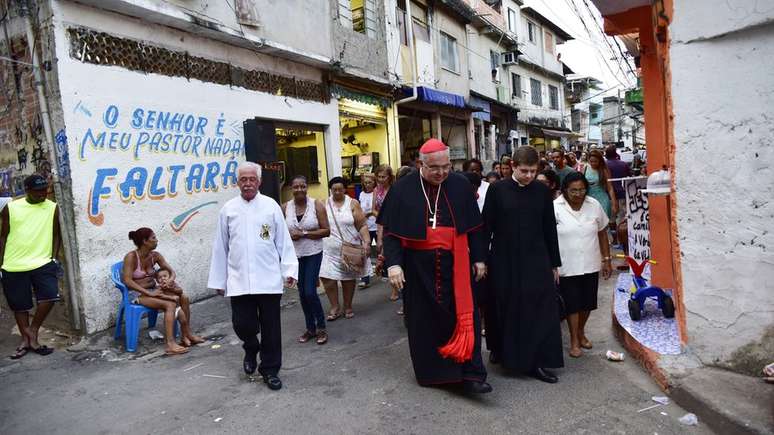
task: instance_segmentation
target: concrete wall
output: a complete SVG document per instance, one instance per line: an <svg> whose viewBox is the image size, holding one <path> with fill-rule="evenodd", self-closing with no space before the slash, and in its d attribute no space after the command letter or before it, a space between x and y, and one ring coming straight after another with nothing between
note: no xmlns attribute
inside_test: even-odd
<svg viewBox="0 0 774 435"><path fill-rule="evenodd" d="M465 96L469 95L469 81L467 73L469 68L468 63L468 56L464 47L466 44L466 34L465 25L451 12L441 7L436 7L433 11L430 32L434 54L436 88L448 92ZM442 67L441 57L441 53L440 30L457 40L459 59L459 68L458 72L453 72Z"/></svg>
<svg viewBox="0 0 774 435"><path fill-rule="evenodd" d="M491 39L490 35L480 34L475 27L468 25L469 45L473 53L468 53L470 60L470 65L469 69L471 74L470 87L471 90L495 100L497 100L497 87L502 85L507 87L510 93L510 77L506 72L506 68L499 68L500 72L500 83L496 83L492 78L491 63L488 58L490 54L490 50L501 53L506 50L497 44L497 42ZM497 34L491 34L492 37Z"/></svg>
<svg viewBox="0 0 774 435"><path fill-rule="evenodd" d="M331 40L332 17L336 16L335 10L331 9L328 1L318 0L239 0L255 13L259 26L255 27L240 24L237 20L234 0L222 1L200 0L166 0L167 5L174 5L186 13L219 23L243 34L264 38L301 51L331 58L333 54ZM128 1L132 3L146 3L148 2Z"/></svg>
<svg viewBox="0 0 774 435"><path fill-rule="evenodd" d="M675 174L682 270L689 345L704 363L722 365L757 375L763 364L770 362L774 338L774 236L771 226L774 221L774 149L771 140L774 135L774 123L768 109L774 106L771 69L774 56L774 9L749 0L731 3L721 0L685 0L675 3L674 19L670 28L672 40L670 49L676 159Z"/></svg>
<svg viewBox="0 0 774 435"><path fill-rule="evenodd" d="M345 71L360 75L372 76L385 81L389 80L389 75L387 43L387 23L385 15L385 6L383 0L376 0L376 34L372 37L362 33L354 31L351 27L351 22L340 20L336 12L338 5L338 0L329 0L331 7L331 15L333 19L331 29L333 40L333 62L340 62Z"/></svg>
<svg viewBox="0 0 774 435"><path fill-rule="evenodd" d="M160 237L159 249L177 270L180 284L196 299L209 293L205 288L209 265L210 247L216 216L222 203L238 194L232 175L237 163L243 159L242 121L256 116L325 125L326 154L329 174L340 174L338 105L306 101L182 78L139 73L116 67L90 65L71 58L66 30L69 26L80 25L128 38L148 41L175 50L187 50L193 55L232 63L245 68L276 71L306 79L321 80L321 71L162 27L68 2L55 2L54 20L63 109L73 176L72 187L80 271L79 286L87 332L105 329L113 322L119 294L108 281L108 267L134 248L127 236L128 231L141 226L151 227ZM151 112L192 116L193 131L183 134L180 148L161 151L148 144L157 133L181 134L157 127L148 121ZM219 152L206 143L223 145ZM104 145L98 145L104 132Z"/></svg>

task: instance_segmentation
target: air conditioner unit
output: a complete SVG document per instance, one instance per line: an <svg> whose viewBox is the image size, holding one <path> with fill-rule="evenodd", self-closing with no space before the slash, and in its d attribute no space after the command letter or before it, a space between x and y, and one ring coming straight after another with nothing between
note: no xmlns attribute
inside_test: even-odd
<svg viewBox="0 0 774 435"><path fill-rule="evenodd" d="M502 65L514 65L518 64L518 55L514 52L505 52L503 53L502 54Z"/></svg>

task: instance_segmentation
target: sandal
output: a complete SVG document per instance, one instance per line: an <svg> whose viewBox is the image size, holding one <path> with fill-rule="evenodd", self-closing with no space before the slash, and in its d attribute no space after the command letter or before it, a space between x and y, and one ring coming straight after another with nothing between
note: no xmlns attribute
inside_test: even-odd
<svg viewBox="0 0 774 435"><path fill-rule="evenodd" d="M316 338L316 342L318 345L322 345L328 342L328 335L326 331L325 330L321 330L317 332Z"/></svg>
<svg viewBox="0 0 774 435"><path fill-rule="evenodd" d="M345 319L350 319L354 317L355 315L355 314L352 310L348 310L344 315Z"/></svg>
<svg viewBox="0 0 774 435"><path fill-rule="evenodd" d="M298 337L298 342L301 343L305 343L309 341L311 339L315 337L315 334L313 334L307 330L302 335Z"/></svg>
<svg viewBox="0 0 774 435"><path fill-rule="evenodd" d="M28 348L28 349L37 354L42 356L46 356L49 355L54 352L54 349L48 347L44 345L42 345L37 348Z"/></svg>
<svg viewBox="0 0 774 435"><path fill-rule="evenodd" d="M574 351L573 349L570 349L570 351L568 353L570 357L575 358L580 358L583 354L583 352L579 349L576 350L578 351Z"/></svg>
<svg viewBox="0 0 774 435"><path fill-rule="evenodd" d="M580 343L581 348L588 349L592 349L593 346L590 340L586 339Z"/></svg>
<svg viewBox="0 0 774 435"><path fill-rule="evenodd" d="M180 355L184 354L188 352L188 349L184 347L183 348L171 350L166 350L165 353L166 355L171 356L176 355Z"/></svg>
<svg viewBox="0 0 774 435"><path fill-rule="evenodd" d="M397 311L396 312L397 315L403 316L404 314L404 309L402 308Z"/></svg>
<svg viewBox="0 0 774 435"><path fill-rule="evenodd" d="M396 301L400 299L400 296L396 294L395 295L391 295L389 298L390 301Z"/></svg>
<svg viewBox="0 0 774 435"><path fill-rule="evenodd" d="M12 355L8 357L11 358L9 359L16 360L20 359L26 355L31 348L30 348L26 346L20 346L15 349L15 353Z"/></svg>
<svg viewBox="0 0 774 435"><path fill-rule="evenodd" d="M340 312L336 312L338 313L330 313L327 315L326 320L331 322L336 320L340 318L343 314Z"/></svg>

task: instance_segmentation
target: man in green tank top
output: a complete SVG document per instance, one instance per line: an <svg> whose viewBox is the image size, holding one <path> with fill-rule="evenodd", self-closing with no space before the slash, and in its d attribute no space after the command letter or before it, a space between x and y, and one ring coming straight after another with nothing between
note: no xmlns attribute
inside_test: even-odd
<svg viewBox="0 0 774 435"><path fill-rule="evenodd" d="M58 284L58 278L61 268L55 260L61 241L58 223L58 208L56 203L47 199L48 183L46 178L37 174L27 177L24 181L26 197L9 202L0 214L2 225L0 229L0 273L4 293L9 306L13 312L22 340L11 359L19 359L31 351L41 355L49 355L54 350L38 343L38 332L43 322L51 310L55 301L60 299ZM33 308L33 287L37 308L30 324L30 312Z"/></svg>

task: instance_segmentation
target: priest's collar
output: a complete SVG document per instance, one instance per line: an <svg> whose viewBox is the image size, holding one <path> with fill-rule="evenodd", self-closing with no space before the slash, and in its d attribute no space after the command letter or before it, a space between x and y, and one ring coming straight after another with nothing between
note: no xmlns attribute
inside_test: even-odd
<svg viewBox="0 0 774 435"><path fill-rule="evenodd" d="M513 174L512 175L512 179L516 182L519 187L525 187L529 184L523 184L520 182L518 180L515 173Z"/></svg>

